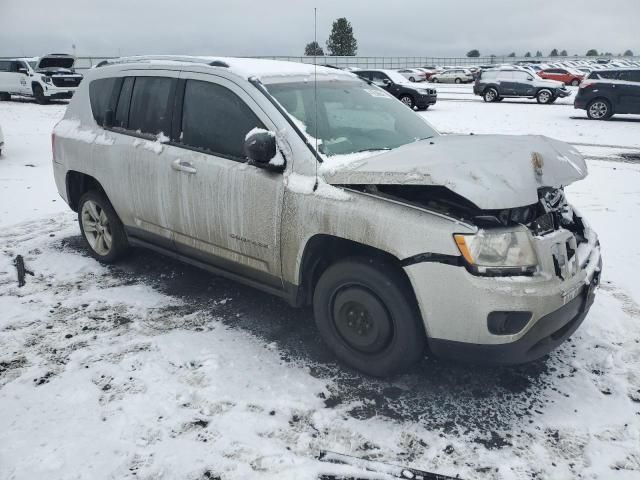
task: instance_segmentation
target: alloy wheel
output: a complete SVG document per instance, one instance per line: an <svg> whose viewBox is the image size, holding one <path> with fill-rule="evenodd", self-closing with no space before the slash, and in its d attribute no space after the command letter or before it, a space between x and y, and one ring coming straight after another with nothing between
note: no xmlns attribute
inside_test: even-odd
<svg viewBox="0 0 640 480"><path fill-rule="evenodd" d="M601 101L596 101L590 105L589 110L590 116L595 119L601 119L606 117L608 112L608 106L605 102Z"/></svg>
<svg viewBox="0 0 640 480"><path fill-rule="evenodd" d="M81 214L82 224L82 228L86 238L90 246L98 255L105 256L109 254L113 243L113 239L108 217L104 209L94 201L88 200L83 204Z"/></svg>

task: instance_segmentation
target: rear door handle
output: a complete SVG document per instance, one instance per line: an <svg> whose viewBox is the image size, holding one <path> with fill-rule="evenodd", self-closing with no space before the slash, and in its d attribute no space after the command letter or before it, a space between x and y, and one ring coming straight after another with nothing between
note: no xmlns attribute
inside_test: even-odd
<svg viewBox="0 0 640 480"><path fill-rule="evenodd" d="M179 159L177 159L172 162L172 168L177 171L185 172L186 173L193 174L197 173L197 172L196 168L194 168L192 163Z"/></svg>

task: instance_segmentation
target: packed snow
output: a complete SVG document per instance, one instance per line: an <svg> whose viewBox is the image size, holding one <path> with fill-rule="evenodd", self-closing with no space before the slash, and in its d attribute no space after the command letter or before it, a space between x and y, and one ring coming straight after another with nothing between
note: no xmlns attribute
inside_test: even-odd
<svg viewBox="0 0 640 480"><path fill-rule="evenodd" d="M640 260L638 213L640 205L640 163L619 161L618 151L636 151L640 145L639 124L632 117L593 123L567 105L542 106L525 102L494 103L442 101L423 115L442 131L461 133L533 133L600 146L589 162L589 177L568 187L568 197L599 233L604 261L602 284L586 322L569 341L543 361L520 367L493 369L460 365L428 358L408 374L385 380L370 379L337 365L317 337L310 310L294 310L278 299L143 250L136 250L117 266L103 267L85 253L75 216L57 195L51 172L50 132L65 110L64 104L41 106L28 102L0 102L0 119L6 142L0 162L0 400L0 478L117 479L135 478L316 479L321 474L363 475L360 469L317 461L321 450L472 479L637 479L640 475L640 290L637 271ZM17 287L14 257L22 254L29 271L24 288ZM307 192L315 178L289 178L289 186Z"/></svg>

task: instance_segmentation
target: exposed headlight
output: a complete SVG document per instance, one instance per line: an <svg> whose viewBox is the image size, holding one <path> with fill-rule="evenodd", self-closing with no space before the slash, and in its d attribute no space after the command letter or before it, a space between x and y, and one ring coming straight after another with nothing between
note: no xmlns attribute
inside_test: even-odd
<svg viewBox="0 0 640 480"><path fill-rule="evenodd" d="M423 95L428 95L429 91L425 89L416 89L417 92Z"/></svg>
<svg viewBox="0 0 640 480"><path fill-rule="evenodd" d="M42 81L43 81L48 84L51 84L52 82L51 78L46 76L43 76L41 77Z"/></svg>
<svg viewBox="0 0 640 480"><path fill-rule="evenodd" d="M516 229L494 229L490 230L481 230L475 234L455 234L454 239L458 248L471 272L480 275L527 275L534 272L538 263L536 254L532 244L530 233L526 230Z"/></svg>

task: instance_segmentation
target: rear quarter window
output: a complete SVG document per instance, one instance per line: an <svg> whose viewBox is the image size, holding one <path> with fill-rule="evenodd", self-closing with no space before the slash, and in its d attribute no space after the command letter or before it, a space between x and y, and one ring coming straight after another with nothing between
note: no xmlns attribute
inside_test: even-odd
<svg viewBox="0 0 640 480"><path fill-rule="evenodd" d="M103 125L105 113L109 109L114 110L115 105L115 88L120 85L121 79L117 77L109 78L95 80L90 83L89 88L90 103L94 119L99 125Z"/></svg>

